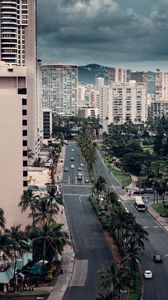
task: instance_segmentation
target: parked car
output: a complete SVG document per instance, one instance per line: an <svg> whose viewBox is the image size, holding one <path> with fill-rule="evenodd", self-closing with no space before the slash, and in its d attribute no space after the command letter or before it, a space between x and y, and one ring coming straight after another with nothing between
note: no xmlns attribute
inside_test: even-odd
<svg viewBox="0 0 168 300"><path fill-rule="evenodd" d="M69 168L67 167L65 167L64 171L67 172L69 171Z"/></svg>
<svg viewBox="0 0 168 300"><path fill-rule="evenodd" d="M71 166L72 169L75 169L73 168L75 167L73 163Z"/></svg>
<svg viewBox="0 0 168 300"><path fill-rule="evenodd" d="M80 167L84 167L84 164L82 163L80 163Z"/></svg>
<svg viewBox="0 0 168 300"><path fill-rule="evenodd" d="M146 190L145 188L143 192L146 194L153 194L153 189L151 188L146 188Z"/></svg>
<svg viewBox="0 0 168 300"><path fill-rule="evenodd" d="M85 178L85 183L89 183L91 181L87 178Z"/></svg>
<svg viewBox="0 0 168 300"><path fill-rule="evenodd" d="M152 279L153 277L152 271L150 270L145 270L144 273L144 278L147 279Z"/></svg>
<svg viewBox="0 0 168 300"><path fill-rule="evenodd" d="M70 160L73 161L75 160L74 157L71 157Z"/></svg>
<svg viewBox="0 0 168 300"><path fill-rule="evenodd" d="M158 254L153 256L153 261L157 263L162 263L163 261L161 255Z"/></svg>

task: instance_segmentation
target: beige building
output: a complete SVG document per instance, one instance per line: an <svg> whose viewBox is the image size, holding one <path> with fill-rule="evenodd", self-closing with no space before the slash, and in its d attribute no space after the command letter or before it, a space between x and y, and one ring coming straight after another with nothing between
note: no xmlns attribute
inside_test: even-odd
<svg viewBox="0 0 168 300"><path fill-rule="evenodd" d="M7 221L7 225L9 226L17 223L26 224L25 216L22 216L18 203L19 202L24 189L27 189L28 180L27 167L28 162L27 151L27 135L28 131L27 124L27 111L28 113L27 104L28 100L27 98L26 67L10 66L1 61L0 66L0 137L1 144L0 151L0 207L4 210Z"/></svg>
<svg viewBox="0 0 168 300"><path fill-rule="evenodd" d="M121 83L126 83L126 70L119 68L111 68L113 67L109 68L108 79L108 83L110 86L114 84L112 83L123 84Z"/></svg>
<svg viewBox="0 0 168 300"><path fill-rule="evenodd" d="M11 65L24 66L26 65L27 88L28 104L28 146L34 155L36 157L40 149L40 139L41 131L39 119L39 113L37 110L38 106L37 102L39 99L37 91L37 64L36 51L37 53L36 44L36 0L1 0L0 3L0 59Z"/></svg>

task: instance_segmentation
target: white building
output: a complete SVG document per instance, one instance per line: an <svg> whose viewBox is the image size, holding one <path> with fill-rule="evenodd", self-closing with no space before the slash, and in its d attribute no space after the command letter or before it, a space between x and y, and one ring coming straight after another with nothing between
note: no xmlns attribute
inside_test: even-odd
<svg viewBox="0 0 168 300"><path fill-rule="evenodd" d="M147 89L146 84L141 83L137 84L136 81L130 80L128 83L124 84L119 84L113 85L112 92L112 100L109 104L109 122L111 123L122 124L126 122L127 120L131 120L133 123L137 124L145 122L147 119Z"/></svg>
<svg viewBox="0 0 168 300"><path fill-rule="evenodd" d="M109 119L109 113L110 115L109 108L111 102L112 104L112 90L109 85L105 85L99 88L99 90L98 103L97 103L99 111L100 124L102 125L103 129L103 131L107 132L108 126L111 123Z"/></svg>
<svg viewBox="0 0 168 300"><path fill-rule="evenodd" d="M49 64L41 64L42 80L42 91L43 107L47 107L51 108L53 112L60 114L67 115L77 113L77 98L78 76L78 69L76 65L70 65L58 63L53 63Z"/></svg>
<svg viewBox="0 0 168 300"><path fill-rule="evenodd" d="M85 86L81 85L78 85L78 94L77 92L78 96L77 103L78 108L79 108L85 105L85 90L86 90Z"/></svg>
<svg viewBox="0 0 168 300"><path fill-rule="evenodd" d="M26 71L26 67L10 66L5 64L5 62L0 62L0 141L1 143L0 150L0 207L4 210L7 221L7 225L12 225L15 223L27 224L25 215L22 215L18 204L23 193L23 190L27 189L28 181L27 167L28 161L28 153L27 149L28 139L28 128L27 124L28 114L28 108L27 106L28 100L26 92L27 88Z"/></svg>
<svg viewBox="0 0 168 300"><path fill-rule="evenodd" d="M119 68L111 68L113 67L109 68L108 79L108 83L110 86L114 84L112 83L123 84L121 83L126 83L126 70Z"/></svg>
<svg viewBox="0 0 168 300"><path fill-rule="evenodd" d="M36 44L36 0L1 0L0 3L0 59L8 64L20 66L26 66L27 87L28 107L28 147L36 157L40 149L40 138L41 128L38 127L39 125L38 119L39 113L37 110L37 102L39 98L37 92L37 66L36 51L37 53Z"/></svg>
<svg viewBox="0 0 168 300"><path fill-rule="evenodd" d="M89 118L95 118L99 117L99 109L94 107L81 107L79 110L79 114L85 118L91 117Z"/></svg>
<svg viewBox="0 0 168 300"><path fill-rule="evenodd" d="M155 83L155 101L164 103L162 102L168 103L168 72L161 72L160 69L158 69L156 70Z"/></svg>

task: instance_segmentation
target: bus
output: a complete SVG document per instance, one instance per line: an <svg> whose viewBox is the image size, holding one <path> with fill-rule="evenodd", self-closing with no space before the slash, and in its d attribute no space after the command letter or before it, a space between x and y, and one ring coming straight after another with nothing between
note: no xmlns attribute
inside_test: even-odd
<svg viewBox="0 0 168 300"><path fill-rule="evenodd" d="M143 197L141 196L135 196L135 203L134 204L136 209L141 212L144 212L148 209L147 208L143 200Z"/></svg>

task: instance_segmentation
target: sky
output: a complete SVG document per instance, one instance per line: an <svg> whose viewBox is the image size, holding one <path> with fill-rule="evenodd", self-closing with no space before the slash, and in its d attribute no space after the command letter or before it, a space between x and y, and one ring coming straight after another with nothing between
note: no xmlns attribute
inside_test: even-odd
<svg viewBox="0 0 168 300"><path fill-rule="evenodd" d="M95 63L107 66L129 68L135 70L155 70L157 67L164 71L168 71L168 0L46 0L38 0L37 16L38 24L37 23L38 37L38 57L44 62L56 62L71 63L79 65L83 65L91 63Z"/></svg>

